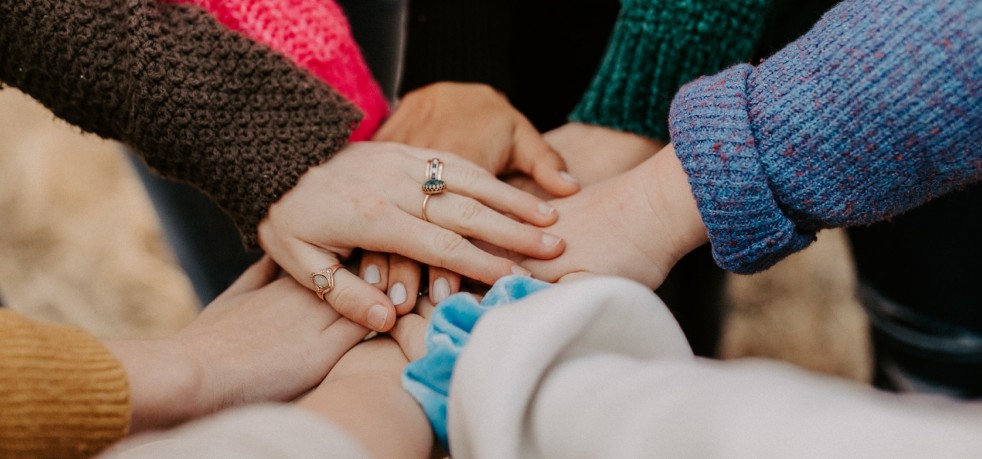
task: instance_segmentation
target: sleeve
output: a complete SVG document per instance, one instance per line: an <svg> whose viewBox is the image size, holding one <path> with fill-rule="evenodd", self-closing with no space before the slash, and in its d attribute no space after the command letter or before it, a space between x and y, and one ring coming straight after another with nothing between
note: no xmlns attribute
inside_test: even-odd
<svg viewBox="0 0 982 459"><path fill-rule="evenodd" d="M261 404L247 407L230 409L209 417L198 420L169 431L142 434L129 439L106 452L100 459L127 458L151 459L156 458L165 459L185 457L218 457L248 459L283 458L311 459L329 457L335 459L366 459L371 457L356 439L347 434L343 429L324 418L289 405Z"/></svg>
<svg viewBox="0 0 982 459"><path fill-rule="evenodd" d="M324 161L343 146L359 119L359 112L325 83L298 69L285 58L221 26L200 9L183 5L160 4L153 0L0 0L0 81L23 90L49 107L56 115L94 134L122 141L140 153L149 166L168 178L191 183L206 193L231 215L248 246L256 246L256 227L271 205L293 186L307 169Z"/></svg>
<svg viewBox="0 0 982 459"><path fill-rule="evenodd" d="M936 196L982 179L982 60L982 10L973 0L864 2L849 0L834 8L808 33L756 67L740 65L686 85L673 101L670 123L675 150L686 171L719 265L740 274L760 271L811 243L819 229L871 223L894 216Z"/></svg>
<svg viewBox="0 0 982 459"><path fill-rule="evenodd" d="M33 322L10 310L0 309L0 457L89 457L123 437L128 429L130 418L129 393L127 376L122 366L98 340L78 328Z"/></svg>
<svg viewBox="0 0 982 459"><path fill-rule="evenodd" d="M171 0L172 3L191 3L203 8L228 28L241 32L254 41L265 44L324 81L359 108L363 118L349 140L356 141L370 139L388 113L388 104L378 84L375 80L353 36L347 18L339 5L334 0L300 0L287 2L280 0Z"/></svg>
<svg viewBox="0 0 982 459"><path fill-rule="evenodd" d="M620 278L594 278L556 286L514 304L490 311L477 324L454 369L448 412L451 455L455 457L491 458L700 457L753 458L894 457L976 457L982 452L981 421L977 403L961 405L942 399L911 398L882 393L857 384L804 372L779 363L753 360L722 362L695 358L667 307L646 287Z"/></svg>
<svg viewBox="0 0 982 459"><path fill-rule="evenodd" d="M515 83L512 79L514 74L511 61L513 33L516 27L515 15L520 13L516 0L485 1L481 0L414 0L409 2L408 22L403 74L399 92L404 94L427 85L441 81L484 83L508 95L513 93Z"/></svg>
<svg viewBox="0 0 982 459"><path fill-rule="evenodd" d="M696 0L683 2L668 0L623 0L621 10L600 68L581 100L570 116L570 120L599 125L656 139L668 140L668 114L671 101L680 86L700 76L714 73L736 63L749 61L762 30L770 0Z"/></svg>

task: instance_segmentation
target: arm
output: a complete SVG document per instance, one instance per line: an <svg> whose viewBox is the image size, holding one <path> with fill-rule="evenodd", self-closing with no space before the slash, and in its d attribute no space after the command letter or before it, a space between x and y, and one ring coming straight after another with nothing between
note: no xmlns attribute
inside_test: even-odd
<svg viewBox="0 0 982 459"><path fill-rule="evenodd" d="M344 12L335 1L311 0L287 2L256 0L170 0L170 2L194 4L206 10L228 28L241 32L252 40L264 44L281 53L298 65L324 81L359 108L363 117L351 136L351 142L370 138L387 114L388 106L381 89L373 77L353 36Z"/></svg>
<svg viewBox="0 0 982 459"><path fill-rule="evenodd" d="M93 454L130 432L166 428L228 407L262 401L287 401L316 386L345 352L365 337L366 329L345 320L289 278L275 279L279 269L267 258L250 268L237 282L211 304L190 325L172 337L155 340L111 340L102 342L74 327L37 324L6 310L0 311L0 420L0 454L61 457Z"/></svg>
<svg viewBox="0 0 982 459"><path fill-rule="evenodd" d="M754 44L761 32L769 0L749 0L721 1L701 0L682 2L663 0L623 0L621 11L600 68L583 98L570 116L571 121L602 126L639 135L664 142L668 141L668 113L671 99L679 87L701 75L714 73L735 63L748 60L752 53Z"/></svg>
<svg viewBox="0 0 982 459"><path fill-rule="evenodd" d="M717 262L726 269L746 273L763 270L783 257L810 244L818 229L875 222L907 210L943 193L982 178L979 143L982 132L982 66L977 58L982 50L982 12L973 1L932 2L928 1L871 3L846 1L829 12L810 32L757 67L742 65L686 85L673 102L671 120L672 138L708 231Z"/></svg>
<svg viewBox="0 0 982 459"><path fill-rule="evenodd" d="M132 145L151 167L167 177L195 184L231 214L248 244L256 243L256 227L271 205L293 186L308 168L324 161L343 146L359 116L356 110L332 89L309 74L298 72L289 61L225 28L196 8L147 0L116 0L105 2L32 0L0 2L0 81L19 88L46 104L54 113L87 131Z"/></svg>

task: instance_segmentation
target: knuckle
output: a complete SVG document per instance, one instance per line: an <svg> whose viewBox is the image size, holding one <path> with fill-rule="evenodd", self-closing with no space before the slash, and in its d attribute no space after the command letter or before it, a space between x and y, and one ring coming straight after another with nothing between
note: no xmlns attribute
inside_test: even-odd
<svg viewBox="0 0 982 459"><path fill-rule="evenodd" d="M471 229L476 225L476 223L482 215L484 211L483 205L475 200L467 199L460 204L458 209L459 215L459 223L466 228Z"/></svg>
<svg viewBox="0 0 982 459"><path fill-rule="evenodd" d="M438 234L436 238L436 247L440 249L441 265L445 266L450 259L454 257L456 253L463 248L466 243L465 238L459 234L451 231L443 231Z"/></svg>

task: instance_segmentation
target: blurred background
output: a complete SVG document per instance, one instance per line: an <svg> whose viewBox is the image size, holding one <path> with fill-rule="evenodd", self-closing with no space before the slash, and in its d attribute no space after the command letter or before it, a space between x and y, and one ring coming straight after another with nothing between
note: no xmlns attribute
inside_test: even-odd
<svg viewBox="0 0 982 459"><path fill-rule="evenodd" d="M88 135L54 117L47 109L13 88L0 89L0 297L5 305L39 319L79 325L102 337L151 337L168 335L192 320L199 306L188 279L177 265L162 236L160 224L142 186L118 144ZM870 379L870 354L855 349L869 349L865 316L854 298L855 274L847 242L841 232L821 232L819 242L767 272L752 276L727 275L725 286L725 316L719 354L724 358L758 356L782 359L813 370L861 381Z"/></svg>

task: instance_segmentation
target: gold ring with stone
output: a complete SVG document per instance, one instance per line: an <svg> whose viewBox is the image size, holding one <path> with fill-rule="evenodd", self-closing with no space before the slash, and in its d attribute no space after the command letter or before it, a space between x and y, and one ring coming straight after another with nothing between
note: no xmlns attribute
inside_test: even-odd
<svg viewBox="0 0 982 459"><path fill-rule="evenodd" d="M427 214L427 205L429 200L432 195L441 193L447 190L447 184L442 180L443 162L437 158L433 158L427 162L426 171L426 180L422 186L422 190L425 194L423 201L421 215L423 220L429 222Z"/></svg>
<svg viewBox="0 0 982 459"><path fill-rule="evenodd" d="M338 263L331 266L323 270L312 273L311 278L313 284L316 290L315 292L317 296L326 302L326 295L332 291L335 286L335 272L343 267L343 265Z"/></svg>

